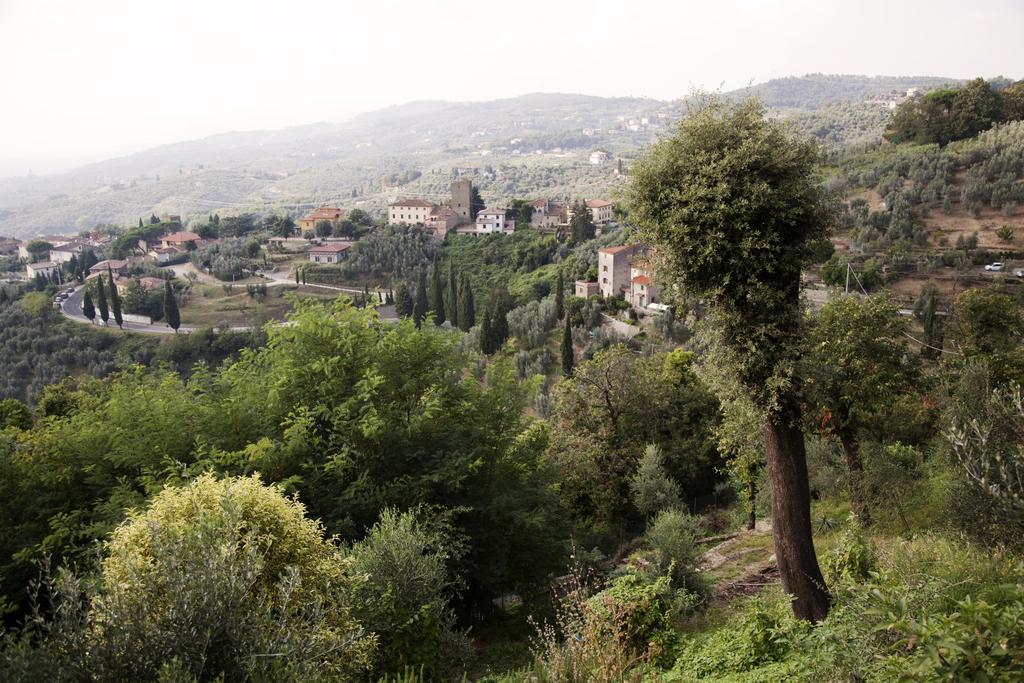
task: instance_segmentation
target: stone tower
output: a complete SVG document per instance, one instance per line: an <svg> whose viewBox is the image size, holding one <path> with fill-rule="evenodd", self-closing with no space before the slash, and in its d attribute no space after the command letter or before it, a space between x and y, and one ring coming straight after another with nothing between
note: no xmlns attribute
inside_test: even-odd
<svg viewBox="0 0 1024 683"><path fill-rule="evenodd" d="M472 185L470 179L459 179L451 183L451 208L460 218L461 222L470 222L470 216L471 193Z"/></svg>

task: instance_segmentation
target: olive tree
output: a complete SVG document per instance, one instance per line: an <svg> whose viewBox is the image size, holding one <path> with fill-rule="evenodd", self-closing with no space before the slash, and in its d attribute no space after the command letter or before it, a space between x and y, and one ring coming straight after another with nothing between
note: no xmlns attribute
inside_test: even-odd
<svg viewBox="0 0 1024 683"><path fill-rule="evenodd" d="M824 238L837 216L835 205L814 174L819 152L812 141L799 139L779 121L768 120L763 106L754 100L730 107L712 101L702 104L680 123L676 134L655 144L636 167L629 193L630 205L643 237L657 245L663 276L688 293L707 301L717 362L726 364L761 413L771 499L775 550L783 585L794 598L793 607L796 616L817 621L827 616L830 601L813 546L808 478L800 400L800 383L796 368L801 342L800 273L814 246Z"/></svg>

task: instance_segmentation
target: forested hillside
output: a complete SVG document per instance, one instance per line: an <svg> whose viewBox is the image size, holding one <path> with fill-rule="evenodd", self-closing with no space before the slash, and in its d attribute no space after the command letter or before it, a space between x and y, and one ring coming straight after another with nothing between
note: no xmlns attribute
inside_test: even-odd
<svg viewBox="0 0 1024 683"><path fill-rule="evenodd" d="M152 213L182 214L187 217L279 209L298 213L321 203L355 204L377 212L398 195L433 190L444 185L453 167L499 168L484 179L486 199L503 200L519 194L567 195L584 191L603 194L617 187L611 166L589 167L586 156L598 147L629 159L684 115L690 100L660 101L637 98L607 98L559 94L533 94L509 99L475 103L421 102L364 114L342 124L324 123L272 131L236 132L161 147L52 176L0 179L0 234L33 235L45 232L72 232L102 224L125 224ZM897 78L812 75L771 81L724 95L736 99L755 94L773 109L796 115L911 87L930 88L949 82L942 78ZM878 108L864 112L865 120L852 123L853 131L836 130L836 122L814 124L829 142L859 141L876 123ZM445 176L425 185L395 185L394 179L440 171Z"/></svg>

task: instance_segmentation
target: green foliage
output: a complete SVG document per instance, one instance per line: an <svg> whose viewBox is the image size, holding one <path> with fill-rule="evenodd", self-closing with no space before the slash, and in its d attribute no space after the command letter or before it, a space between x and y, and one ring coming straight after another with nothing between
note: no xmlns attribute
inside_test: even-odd
<svg viewBox="0 0 1024 683"><path fill-rule="evenodd" d="M886 133L886 138L893 142L937 143L943 145L953 141L972 137L989 128L995 123L1019 119L1012 90L1009 99L980 77L954 89L941 89L930 92L919 98L906 101L897 109L890 128Z"/></svg>
<svg viewBox="0 0 1024 683"><path fill-rule="evenodd" d="M163 298L163 317L169 327L177 332L180 326L180 315L177 301L170 282L165 283Z"/></svg>
<svg viewBox="0 0 1024 683"><path fill-rule="evenodd" d="M827 556L825 562L826 575L830 582L844 581L857 583L867 581L877 567L877 550L856 524L856 520L852 518L846 532L839 538L835 547Z"/></svg>
<svg viewBox="0 0 1024 683"><path fill-rule="evenodd" d="M654 566L658 575L668 576L673 589L700 596L707 593L706 583L696 570L702 558L702 551L697 542L706 532L701 518L687 513L677 508L670 508L658 512L650 522L643 536L644 545L654 552Z"/></svg>
<svg viewBox="0 0 1024 683"><path fill-rule="evenodd" d="M410 667L420 671L426 679L438 680L454 669L458 635L454 629L454 616L447 603L455 588L448 574L446 563L454 547L444 535L427 527L412 512L400 513L393 509L383 509L379 520L362 540L356 543L349 554L354 571L367 577L354 591L354 615L365 628L378 635L379 644L374 662L374 674L397 674Z"/></svg>
<svg viewBox="0 0 1024 683"><path fill-rule="evenodd" d="M669 477L663 466L663 457L658 447L652 444L646 447L641 457L636 471L628 483L633 503L643 516L649 518L664 510L682 507L679 485Z"/></svg>
<svg viewBox="0 0 1024 683"><path fill-rule="evenodd" d="M15 428L23 430L28 429L32 426L33 421L31 412L26 405L16 399L10 398L0 399L0 430L8 428Z"/></svg>

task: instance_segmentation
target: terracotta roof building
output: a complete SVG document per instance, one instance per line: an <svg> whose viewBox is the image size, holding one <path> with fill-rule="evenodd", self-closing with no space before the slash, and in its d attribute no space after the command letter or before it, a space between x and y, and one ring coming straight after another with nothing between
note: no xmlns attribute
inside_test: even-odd
<svg viewBox="0 0 1024 683"><path fill-rule="evenodd" d="M314 263L331 264L335 264L339 262L343 259L351 244L347 243L329 243L323 245L313 246L308 253L309 261Z"/></svg>
<svg viewBox="0 0 1024 683"><path fill-rule="evenodd" d="M310 230L314 230L317 223L324 221L331 223L333 227L337 227L338 223L344 219L346 215L346 210L336 207L325 207L318 207L312 212L301 218L297 222L300 231Z"/></svg>

